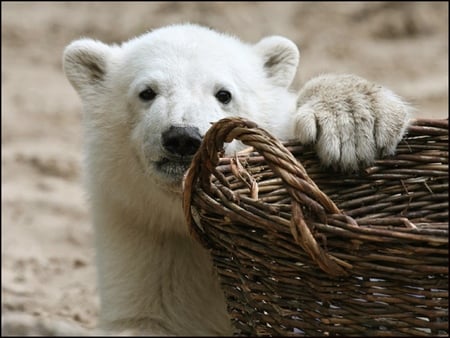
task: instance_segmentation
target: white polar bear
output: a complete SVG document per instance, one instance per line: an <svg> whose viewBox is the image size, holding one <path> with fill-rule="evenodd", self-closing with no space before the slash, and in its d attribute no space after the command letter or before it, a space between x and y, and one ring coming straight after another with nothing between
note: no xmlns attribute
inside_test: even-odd
<svg viewBox="0 0 450 338"><path fill-rule="evenodd" d="M373 161L378 153L388 154L393 152L407 125L409 108L389 90L352 75L325 75L309 81L298 95L288 89L295 76L300 53L293 42L280 36L267 37L254 45L246 44L233 37L193 24L182 24L158 29L119 45L107 45L98 41L83 39L71 43L64 52L64 71L81 98L84 106L85 152L85 179L95 227L99 290L101 302L100 326L113 330L132 329L144 334L205 335L228 335L232 333L223 296L207 252L189 237L183 216L180 194L182 178L210 123L229 116L242 116L254 121L282 139L297 138L305 142L315 142L319 156L325 164L349 170Z"/></svg>

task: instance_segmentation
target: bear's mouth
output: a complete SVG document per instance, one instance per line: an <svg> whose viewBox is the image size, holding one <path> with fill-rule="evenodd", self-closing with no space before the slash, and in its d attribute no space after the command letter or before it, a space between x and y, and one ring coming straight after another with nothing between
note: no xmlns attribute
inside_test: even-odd
<svg viewBox="0 0 450 338"><path fill-rule="evenodd" d="M155 163L155 169L167 179L172 182L179 182L181 185L181 181L184 175L190 166L192 157L182 157L184 158L176 159L164 158L160 160Z"/></svg>

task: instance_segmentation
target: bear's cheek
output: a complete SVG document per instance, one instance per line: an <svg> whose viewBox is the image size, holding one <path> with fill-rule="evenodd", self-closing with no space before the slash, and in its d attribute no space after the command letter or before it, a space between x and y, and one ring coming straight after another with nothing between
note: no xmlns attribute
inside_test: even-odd
<svg viewBox="0 0 450 338"><path fill-rule="evenodd" d="M152 123L151 119L141 119L139 123L135 124L131 132L130 139L133 151L135 152L141 163L140 165L149 166L151 162L157 161L162 155L162 151L160 145L160 136L161 132L160 128L158 124Z"/></svg>

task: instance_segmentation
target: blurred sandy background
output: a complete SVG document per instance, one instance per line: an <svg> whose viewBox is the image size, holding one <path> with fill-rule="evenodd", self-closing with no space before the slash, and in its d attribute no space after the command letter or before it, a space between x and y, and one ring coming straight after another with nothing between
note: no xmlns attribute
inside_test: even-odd
<svg viewBox="0 0 450 338"><path fill-rule="evenodd" d="M18 332L45 332L48 322L76 322L87 328L95 327L98 304L96 290L92 233L80 176L81 147L82 135L80 121L82 116L80 100L65 78L61 69L61 56L64 47L73 40L82 37L92 37L109 43L122 41L156 27L172 23L189 21L207 25L240 36L244 41L255 42L266 35L277 34L288 37L299 45L301 53L301 65L296 81L296 88L313 76L323 72L352 72L389 87L412 103L417 109L417 117L448 117L448 3L375 3L297 3L293 2L205 3L176 2L122 3L49 3L2 3L2 324L5 333Z"/></svg>

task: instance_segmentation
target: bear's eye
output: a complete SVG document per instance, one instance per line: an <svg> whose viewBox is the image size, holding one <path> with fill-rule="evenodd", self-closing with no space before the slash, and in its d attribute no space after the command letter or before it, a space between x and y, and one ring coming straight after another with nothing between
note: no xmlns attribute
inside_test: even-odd
<svg viewBox="0 0 450 338"><path fill-rule="evenodd" d="M139 95L140 99L144 101L149 101L153 100L156 96L156 93L150 88L148 88L139 93Z"/></svg>
<svg viewBox="0 0 450 338"><path fill-rule="evenodd" d="M225 90L219 90L216 94L215 96L219 102L223 103L224 104L228 104L231 100L232 96L230 92Z"/></svg>

